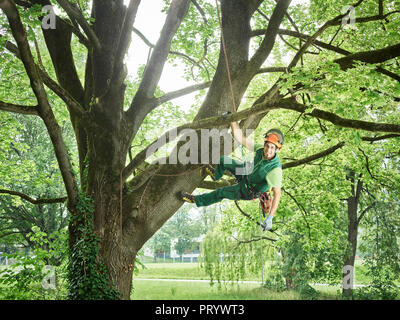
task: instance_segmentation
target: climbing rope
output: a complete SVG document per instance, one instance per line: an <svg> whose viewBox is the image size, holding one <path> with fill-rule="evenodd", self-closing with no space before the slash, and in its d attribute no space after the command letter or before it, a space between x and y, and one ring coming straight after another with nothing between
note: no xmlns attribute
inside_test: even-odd
<svg viewBox="0 0 400 320"><path fill-rule="evenodd" d="M261 269L261 284L262 300L264 300L264 270L263 272L264 267L263 250L263 243L262 238L263 230L261 227L260 236L260 251ZM261 206L261 202L259 202L259 217L260 225L261 225L263 217L263 212Z"/></svg>
<svg viewBox="0 0 400 320"><path fill-rule="evenodd" d="M219 24L221 35L221 39L223 50L225 61L228 79L229 83L233 106L233 111L236 112L237 110L234 95L231 77L229 63L226 48L225 40L223 31L222 24L221 16L218 4L218 0L215 0L217 11L217 13Z"/></svg>
<svg viewBox="0 0 400 320"><path fill-rule="evenodd" d="M218 0L215 0L217 10L217 14L220 28L221 35L221 39L223 50L225 61L227 73L229 84L232 100L233 106L233 111L236 112L237 110L234 95L233 88L230 71L228 58L227 55L226 46L224 36L222 25L221 16L218 4ZM261 283L262 295L262 299L264 299L264 292L263 287L264 281L263 274L264 276L263 267L263 257L262 234L262 230L261 228L260 237L260 248L261 270ZM244 155L243 146L240 144L242 156L242 160L244 164L245 175L247 175L247 170L246 163L244 159ZM260 226L262 222L262 212L261 203L259 203L259 208Z"/></svg>

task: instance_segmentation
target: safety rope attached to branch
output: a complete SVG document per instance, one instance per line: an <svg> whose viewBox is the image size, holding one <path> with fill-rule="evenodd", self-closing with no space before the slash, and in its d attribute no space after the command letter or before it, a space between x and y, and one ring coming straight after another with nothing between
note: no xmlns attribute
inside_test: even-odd
<svg viewBox="0 0 400 320"><path fill-rule="evenodd" d="M221 39L225 61L227 73L230 89L232 100L233 108L233 112L237 111L233 89L230 71L228 58L227 53L225 41L222 25L221 17L219 8L218 4L218 0L215 0L217 11L218 18L220 29L221 35ZM261 270L261 282L262 294L262 298L264 298L264 294L263 289L264 280L263 275L264 275L263 268L263 255L262 236L262 232L261 230L260 241L260 248ZM260 223L261 225L262 219L262 212L261 203L259 205ZM242 159L244 162L244 157L243 146L241 146L242 155ZM245 167L245 174L247 174L246 164Z"/></svg>
<svg viewBox="0 0 400 320"><path fill-rule="evenodd" d="M235 101L233 89L231 77L229 64L226 47L222 24L221 16L218 4L218 0L215 0L217 10L217 14L220 28L221 35L221 39L225 61L227 73L230 89L232 99L233 107L233 112L237 112L237 109Z"/></svg>

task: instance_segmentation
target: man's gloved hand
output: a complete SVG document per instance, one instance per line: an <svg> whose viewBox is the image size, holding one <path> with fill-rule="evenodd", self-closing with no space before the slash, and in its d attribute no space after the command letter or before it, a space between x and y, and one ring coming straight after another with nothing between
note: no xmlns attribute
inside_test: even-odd
<svg viewBox="0 0 400 320"><path fill-rule="evenodd" d="M261 226L263 229L263 231L267 231L272 229L272 224L273 216L269 215L268 216L261 225Z"/></svg>

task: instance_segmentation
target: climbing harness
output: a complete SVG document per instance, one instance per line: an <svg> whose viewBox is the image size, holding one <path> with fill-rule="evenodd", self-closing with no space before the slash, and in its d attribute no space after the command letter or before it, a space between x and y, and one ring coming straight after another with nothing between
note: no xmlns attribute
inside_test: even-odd
<svg viewBox="0 0 400 320"><path fill-rule="evenodd" d="M265 214L269 214L271 203L270 191L262 192L259 191L254 187L250 185L249 184L247 177L247 168L244 159L244 155L243 146L241 145L242 160L244 163L245 176L236 176L235 174L235 178L238 183L242 180L244 179L246 186L246 190L248 197L249 197L253 200L259 199L260 207L262 209L262 213L265 219Z"/></svg>
<svg viewBox="0 0 400 320"><path fill-rule="evenodd" d="M260 204L264 218L265 218L265 214L268 214L270 210L271 206L271 202L270 193L268 190L267 192L261 193L259 199Z"/></svg>

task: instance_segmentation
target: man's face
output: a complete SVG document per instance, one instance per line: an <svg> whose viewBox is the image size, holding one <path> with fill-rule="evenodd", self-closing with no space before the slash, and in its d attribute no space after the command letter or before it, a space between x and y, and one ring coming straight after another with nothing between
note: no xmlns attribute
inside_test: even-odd
<svg viewBox="0 0 400 320"><path fill-rule="evenodd" d="M274 144L270 142L266 142L264 145L264 158L268 159L268 160L272 159L275 155L277 150L277 148Z"/></svg>

